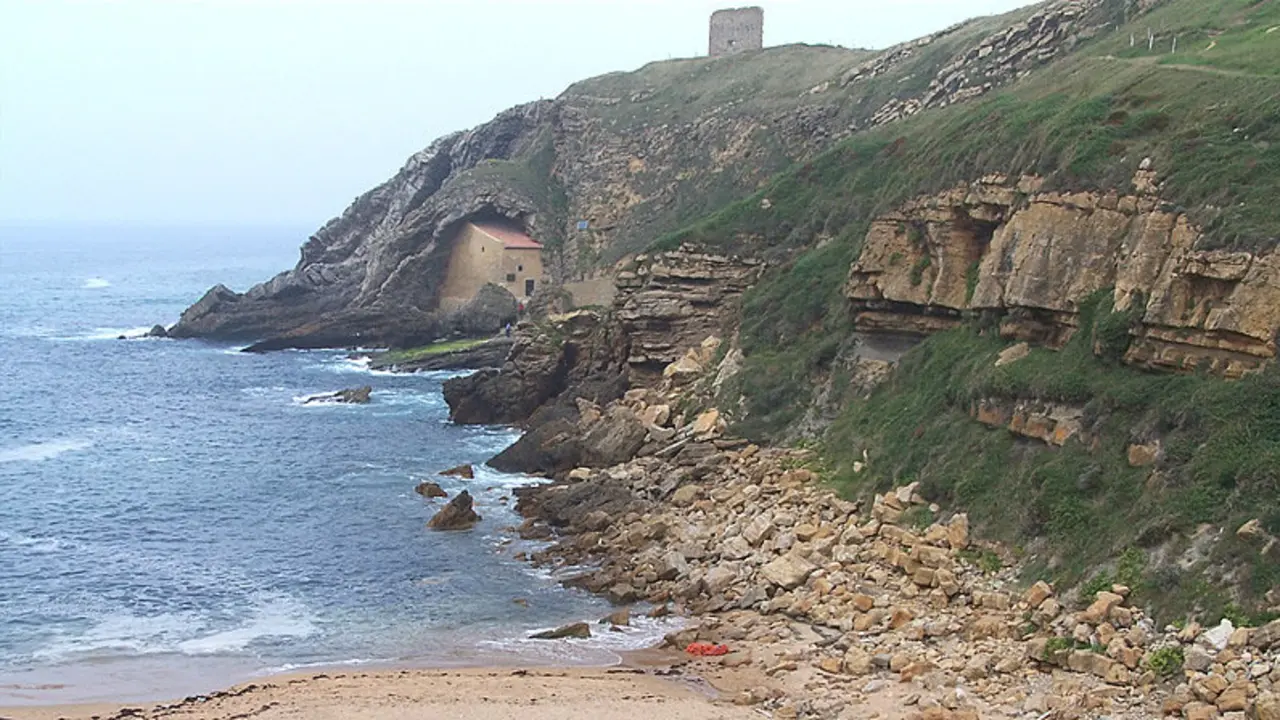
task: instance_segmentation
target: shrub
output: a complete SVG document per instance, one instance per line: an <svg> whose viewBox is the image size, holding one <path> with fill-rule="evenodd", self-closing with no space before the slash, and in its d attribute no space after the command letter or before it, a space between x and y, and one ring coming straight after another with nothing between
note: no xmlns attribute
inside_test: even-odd
<svg viewBox="0 0 1280 720"><path fill-rule="evenodd" d="M1161 648L1152 652L1147 659L1146 663L1148 668L1161 678L1170 679L1182 672L1184 657L1182 647L1174 645Z"/></svg>

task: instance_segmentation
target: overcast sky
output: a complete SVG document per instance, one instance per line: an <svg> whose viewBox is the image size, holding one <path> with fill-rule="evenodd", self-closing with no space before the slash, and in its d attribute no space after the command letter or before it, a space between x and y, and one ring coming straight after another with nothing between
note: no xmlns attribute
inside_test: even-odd
<svg viewBox="0 0 1280 720"><path fill-rule="evenodd" d="M288 225L317 226L342 210L355 196L387 178L413 153L441 134L479 124L510 105L556 95L573 81L610 71L635 69L649 61L705 54L709 12L742 3L693 0L116 0L0 0L0 223ZM1024 0L764 0L766 45L802 42L883 48L976 16L1001 12L1027 4Z"/></svg>

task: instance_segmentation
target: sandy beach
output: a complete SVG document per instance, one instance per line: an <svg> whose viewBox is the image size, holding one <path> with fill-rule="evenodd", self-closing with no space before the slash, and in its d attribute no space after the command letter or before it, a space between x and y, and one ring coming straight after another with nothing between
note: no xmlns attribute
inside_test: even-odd
<svg viewBox="0 0 1280 720"><path fill-rule="evenodd" d="M229 720L234 717L267 720L290 718L359 720L440 719L602 720L660 716L667 720L731 720L760 717L755 711L716 700L716 690L700 683L661 678L640 669L621 667L605 669L543 669L411 670L368 672L323 672L273 677L204 696L151 704L58 706L0 709L0 720L20 720L158 718L194 720Z"/></svg>

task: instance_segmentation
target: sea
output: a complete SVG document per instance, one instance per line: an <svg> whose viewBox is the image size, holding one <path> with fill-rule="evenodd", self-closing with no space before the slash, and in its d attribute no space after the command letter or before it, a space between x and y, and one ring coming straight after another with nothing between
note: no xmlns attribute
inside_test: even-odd
<svg viewBox="0 0 1280 720"><path fill-rule="evenodd" d="M287 228L81 228L0 228L0 706L177 698L272 674L313 668L611 664L621 651L650 645L671 627L655 620L585 640L547 642L526 639L530 631L601 617L611 610L603 600L559 585L555 576L515 558L537 547L516 537L513 489L540 479L496 472L481 464L518 437L512 428L451 425L440 388L451 373L394 374L373 370L343 349L247 354L231 343L141 338L150 325L174 323L182 310L216 282L241 290L293 265L306 230ZM453 494L468 488L484 520L472 531L442 534L425 528L440 503L416 495L414 487L430 478ZM365 384L374 387L369 405L305 403L310 396ZM438 476L438 471L463 463L477 466L475 480Z"/></svg>

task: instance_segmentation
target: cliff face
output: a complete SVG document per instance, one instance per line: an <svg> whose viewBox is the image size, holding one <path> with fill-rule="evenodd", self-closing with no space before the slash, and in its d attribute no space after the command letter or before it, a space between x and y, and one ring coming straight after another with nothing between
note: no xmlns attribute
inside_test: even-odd
<svg viewBox="0 0 1280 720"><path fill-rule="evenodd" d="M575 84L558 98L515 107L471 131L445 136L414 156L392 179L362 196L304 244L298 266L241 294L218 285L187 310L172 331L173 336L268 340L264 347L406 343L448 332L467 320L438 313L437 296L446 267L452 228L470 216L501 216L520 222L548 246L547 264L558 282L595 275L664 234L755 190L770 176L857 131L982 94L1069 50L1112 20L1115 7L1130 7L1130 0L1057 0L1006 16L976 20L878 54L827 47L788 46L726 57L654 63L634 73L614 73Z"/></svg>
<svg viewBox="0 0 1280 720"><path fill-rule="evenodd" d="M937 195L918 198L887 215L874 220L844 290L854 306L856 325L863 330L928 333L960 325L964 310L998 316L1002 336L1061 348L1080 326L1078 311L1084 300L1099 290L1114 288L1115 309L1139 314L1125 362L1141 366L1180 370L1205 369L1232 378L1257 369L1276 356L1275 328L1280 326L1280 287L1275 254L1195 250L1202 233L1184 213L1161 201L1152 180L1155 172L1144 168L1134 179L1135 194L1040 192L1040 178L991 176Z"/></svg>
<svg viewBox="0 0 1280 720"><path fill-rule="evenodd" d="M240 294L218 285L185 312L171 333L176 337L255 339L291 333L300 345L312 338L321 344L344 344L346 339L382 342L416 334L434 335L442 319L432 314L449 252L440 239L455 223L470 215L488 213L527 219L536 226L536 194L502 176L499 166L486 163L533 151L538 129L551 118L555 106L545 101L509 109L487 124L469 132L446 136L412 157L392 179L356 199L341 216L330 221L303 245L298 266Z"/></svg>

